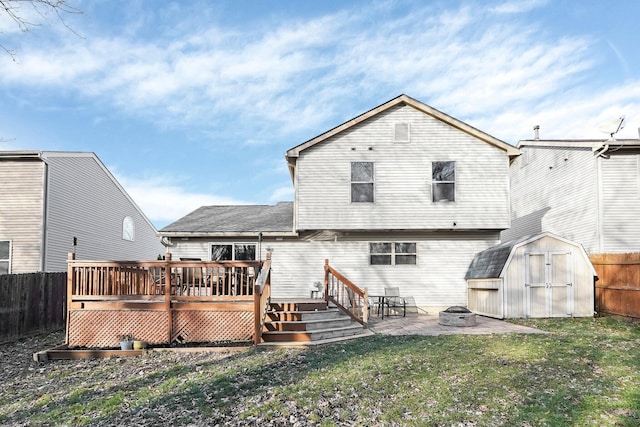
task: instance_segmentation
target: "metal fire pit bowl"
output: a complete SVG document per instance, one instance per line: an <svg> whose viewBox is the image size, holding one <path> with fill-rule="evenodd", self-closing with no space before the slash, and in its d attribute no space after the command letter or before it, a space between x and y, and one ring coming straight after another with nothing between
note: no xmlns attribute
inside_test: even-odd
<svg viewBox="0 0 640 427"><path fill-rule="evenodd" d="M476 325L476 314L469 311L466 307L456 306L452 306L443 311L439 312L439 324L444 326L467 327Z"/></svg>

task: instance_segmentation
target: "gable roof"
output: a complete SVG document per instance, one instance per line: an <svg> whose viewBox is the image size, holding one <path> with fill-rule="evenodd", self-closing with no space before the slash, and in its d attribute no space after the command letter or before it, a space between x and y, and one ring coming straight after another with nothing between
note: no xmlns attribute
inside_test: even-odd
<svg viewBox="0 0 640 427"><path fill-rule="evenodd" d="M296 235L293 231L293 202L281 202L275 205L243 205L221 206L202 206L191 213L160 230L159 234L166 237L178 236L255 236L261 233L268 235Z"/></svg>
<svg viewBox="0 0 640 427"><path fill-rule="evenodd" d="M503 150L510 156L516 156L521 153L517 148L461 121L419 101L404 94L403 94L374 108L350 120L315 137L287 151L285 155L290 164L295 163L295 158L299 157L300 152L324 141L329 138L354 126L393 107L403 104L410 106L443 122L449 125Z"/></svg>
<svg viewBox="0 0 640 427"><path fill-rule="evenodd" d="M94 152L55 151L22 150L24 151L0 151L0 160L6 159L9 160L36 160L48 163L48 159L53 158L92 158L102 170L139 214L141 217L154 232L157 233L156 227L118 181L115 177Z"/></svg>
<svg viewBox="0 0 640 427"><path fill-rule="evenodd" d="M544 232L534 235L525 236L511 241L501 243L476 254L465 275L465 280L472 279L484 279L501 277L505 267L507 266L516 248L545 237L549 237L576 246L583 256L588 260L588 256L581 245L548 232ZM592 268L592 274L597 275L596 270Z"/></svg>

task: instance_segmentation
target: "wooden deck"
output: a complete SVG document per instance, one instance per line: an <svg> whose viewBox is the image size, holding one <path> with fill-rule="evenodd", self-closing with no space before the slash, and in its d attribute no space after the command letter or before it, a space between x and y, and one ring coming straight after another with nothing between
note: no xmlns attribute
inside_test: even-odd
<svg viewBox="0 0 640 427"><path fill-rule="evenodd" d="M129 335L153 345L159 344L209 342L241 342L256 343L260 341L266 307L270 296L270 261L222 262L174 261L170 259L159 261L78 261L70 254L68 279L66 344L70 348L118 348L121 336Z"/></svg>

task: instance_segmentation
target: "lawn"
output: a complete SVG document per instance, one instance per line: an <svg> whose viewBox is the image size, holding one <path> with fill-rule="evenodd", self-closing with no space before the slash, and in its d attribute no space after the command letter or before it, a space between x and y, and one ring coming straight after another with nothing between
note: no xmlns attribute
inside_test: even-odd
<svg viewBox="0 0 640 427"><path fill-rule="evenodd" d="M524 321L520 323L546 330L551 334L475 336L468 335L387 337L377 336L312 350L249 351L240 353L204 353L182 354L153 351L142 357L79 361L61 361L38 364L28 359L30 353L61 342L61 333L0 346L2 365L0 397L0 425L149 425L160 424L205 425L348 425L565 426L640 426L640 325L609 318Z"/></svg>

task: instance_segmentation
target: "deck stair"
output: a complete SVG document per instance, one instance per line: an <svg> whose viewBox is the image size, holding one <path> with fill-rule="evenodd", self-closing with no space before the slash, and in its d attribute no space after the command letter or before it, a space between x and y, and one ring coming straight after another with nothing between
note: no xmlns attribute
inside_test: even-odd
<svg viewBox="0 0 640 427"><path fill-rule="evenodd" d="M323 300L313 299L275 300L271 302L262 336L264 342L259 346L281 346L306 347L332 343L361 337L373 335L371 331L352 319L337 308L329 305Z"/></svg>

